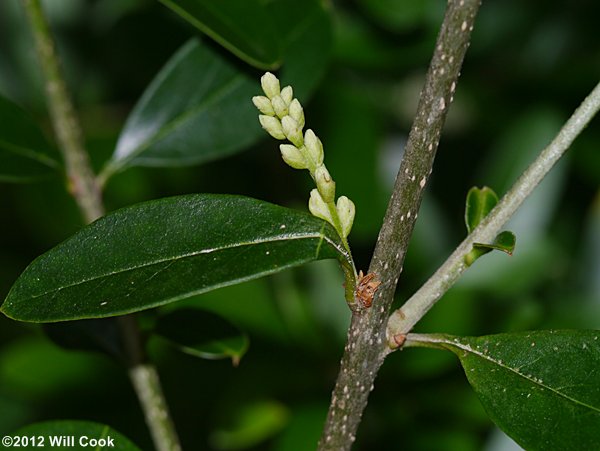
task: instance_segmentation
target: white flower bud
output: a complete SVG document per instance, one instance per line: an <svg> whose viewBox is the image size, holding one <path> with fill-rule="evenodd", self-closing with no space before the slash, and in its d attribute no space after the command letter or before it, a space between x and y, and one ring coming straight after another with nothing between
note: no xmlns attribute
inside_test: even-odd
<svg viewBox="0 0 600 451"><path fill-rule="evenodd" d="M255 106L262 114L270 116L274 116L275 112L270 100L264 96L253 96L252 101Z"/></svg>
<svg viewBox="0 0 600 451"><path fill-rule="evenodd" d="M276 118L271 116L263 115L259 115L259 120L262 127L275 139L284 140L286 136L283 131L281 122Z"/></svg>
<svg viewBox="0 0 600 451"><path fill-rule="evenodd" d="M335 198L335 183L331 177L328 171L324 165L320 165L315 171L315 181L319 192L322 198L326 203L333 202Z"/></svg>
<svg viewBox="0 0 600 451"><path fill-rule="evenodd" d="M290 166L295 169L307 169L308 165L304 156L300 150L294 146L289 144L281 144L280 149L283 160Z"/></svg>
<svg viewBox="0 0 600 451"><path fill-rule="evenodd" d="M288 106L279 94L271 100L271 103L273 107L275 113L279 118L283 118L284 116L288 115Z"/></svg>
<svg viewBox="0 0 600 451"><path fill-rule="evenodd" d="M336 209L340 222L342 230L342 234L345 239L348 236L351 230L353 224L355 213L355 206L353 202L345 196L341 196L337 202Z"/></svg>
<svg viewBox="0 0 600 451"><path fill-rule="evenodd" d="M280 86L279 81L276 76L269 72L266 72L261 78L261 85L263 90L269 99L273 99L276 96L280 94Z"/></svg>
<svg viewBox="0 0 600 451"><path fill-rule="evenodd" d="M302 147L303 143L302 129L298 125L297 121L288 115L288 116L283 117L281 123L285 137L297 147Z"/></svg>
<svg viewBox="0 0 600 451"><path fill-rule="evenodd" d="M309 209L312 215L332 223L332 218L329 210L326 204L319 193L317 189L313 189L310 194L309 205Z"/></svg>
<svg viewBox="0 0 600 451"><path fill-rule="evenodd" d="M285 86L281 91L281 96L285 103L289 106L293 98L293 90L291 86Z"/></svg>
<svg viewBox="0 0 600 451"><path fill-rule="evenodd" d="M305 133L304 139L305 145L309 154L311 159L314 161L317 167L322 166L324 157L323 146L320 140L314 133L310 128Z"/></svg>
<svg viewBox="0 0 600 451"><path fill-rule="evenodd" d="M303 109L300 103L296 98L289 105L289 114L292 118L298 122L300 128L304 127L305 119Z"/></svg>

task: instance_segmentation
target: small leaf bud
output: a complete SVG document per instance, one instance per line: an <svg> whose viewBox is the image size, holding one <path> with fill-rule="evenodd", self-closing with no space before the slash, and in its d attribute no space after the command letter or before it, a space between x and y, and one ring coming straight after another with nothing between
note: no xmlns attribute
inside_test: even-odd
<svg viewBox="0 0 600 451"><path fill-rule="evenodd" d="M252 101L255 106L262 114L270 116L274 116L275 112L272 105L270 100L264 96L253 96Z"/></svg>
<svg viewBox="0 0 600 451"><path fill-rule="evenodd" d="M351 230L353 224L355 213L355 206L353 202L345 196L341 196L337 201L336 210L337 211L342 229L342 234L345 239L348 236Z"/></svg>
<svg viewBox="0 0 600 451"><path fill-rule="evenodd" d="M314 133L310 128L305 133L304 142L311 159L314 161L317 167L322 166L324 157L323 146L320 140Z"/></svg>
<svg viewBox="0 0 600 451"><path fill-rule="evenodd" d="M297 121L288 115L288 116L283 117L281 123L285 137L297 147L302 147L303 143L302 129L298 125Z"/></svg>
<svg viewBox="0 0 600 451"><path fill-rule="evenodd" d="M275 113L280 119L287 115L288 115L288 106L279 94L271 100L271 103L273 107Z"/></svg>
<svg viewBox="0 0 600 451"><path fill-rule="evenodd" d="M266 72L261 78L261 85L263 90L269 99L273 99L276 96L280 94L280 86L279 81L276 76L269 72Z"/></svg>
<svg viewBox="0 0 600 451"><path fill-rule="evenodd" d="M285 103L289 106L292 101L293 97L293 90L291 86L286 86L281 90L281 94L280 94Z"/></svg>
<svg viewBox="0 0 600 451"><path fill-rule="evenodd" d="M289 144L281 144L280 149L283 160L290 166L295 169L307 169L308 165L306 160L304 156L300 150L294 146Z"/></svg>
<svg viewBox="0 0 600 451"><path fill-rule="evenodd" d="M332 218L329 210L326 204L319 193L317 189L313 189L310 194L309 205L309 209L312 215L332 223Z"/></svg>
<svg viewBox="0 0 600 451"><path fill-rule="evenodd" d="M286 136L283 131L281 122L276 118L271 116L263 115L259 115L259 120L261 125L270 135L276 139L283 140L287 137Z"/></svg>
<svg viewBox="0 0 600 451"><path fill-rule="evenodd" d="M322 198L326 203L333 202L335 198L335 183L332 179L328 171L324 165L320 165L315 171L315 181L319 192Z"/></svg>
<svg viewBox="0 0 600 451"><path fill-rule="evenodd" d="M289 105L289 114L292 118L298 122L300 128L304 127L305 119L303 109L300 103L296 98Z"/></svg>

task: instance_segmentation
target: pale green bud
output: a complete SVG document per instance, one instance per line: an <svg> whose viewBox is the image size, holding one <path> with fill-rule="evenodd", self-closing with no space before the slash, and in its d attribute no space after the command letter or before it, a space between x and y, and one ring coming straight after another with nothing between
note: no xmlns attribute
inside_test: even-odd
<svg viewBox="0 0 600 451"><path fill-rule="evenodd" d="M304 127L305 119L303 109L300 103L296 98L289 105L289 114L292 118L298 122L300 128Z"/></svg>
<svg viewBox="0 0 600 451"><path fill-rule="evenodd" d="M288 115L288 116L283 117L281 123L285 137L297 147L301 147L303 144L302 128L298 125L297 121Z"/></svg>
<svg viewBox="0 0 600 451"><path fill-rule="evenodd" d="M275 113L279 118L283 118L284 116L288 115L288 106L279 94L271 100L271 103L273 107Z"/></svg>
<svg viewBox="0 0 600 451"><path fill-rule="evenodd" d="M310 128L305 132L304 141L305 145L310 157L315 163L317 167L322 165L324 157L323 146L320 140L314 133Z"/></svg>
<svg viewBox="0 0 600 451"><path fill-rule="evenodd" d="M276 118L271 116L263 115L259 115L259 120L261 125L270 135L276 139L282 140L286 139L286 135L284 133L281 122Z"/></svg>
<svg viewBox="0 0 600 451"><path fill-rule="evenodd" d="M309 210L311 214L317 217L332 223L332 219L331 214L326 204L319 193L317 189L313 189L310 194L309 205Z"/></svg>
<svg viewBox="0 0 600 451"><path fill-rule="evenodd" d="M326 203L333 202L335 198L335 183L332 179L328 171L324 165L317 167L314 175L317 188L322 198Z"/></svg>
<svg viewBox="0 0 600 451"><path fill-rule="evenodd" d="M285 86L281 91L281 96L285 103L289 106L292 101L293 97L293 90L291 86Z"/></svg>
<svg viewBox="0 0 600 451"><path fill-rule="evenodd" d="M280 149L283 160L290 166L295 169L307 169L308 165L306 160L304 156L300 150L294 146L289 144L281 144Z"/></svg>
<svg viewBox="0 0 600 451"><path fill-rule="evenodd" d="M336 209L340 222L342 230L342 234L345 239L348 236L351 230L353 224L355 213L355 206L353 202L345 196L341 196L337 202Z"/></svg>
<svg viewBox="0 0 600 451"><path fill-rule="evenodd" d="M268 97L262 96L253 96L252 101L255 106L262 114L270 116L275 116L275 111Z"/></svg>
<svg viewBox="0 0 600 451"><path fill-rule="evenodd" d="M263 90L269 99L273 99L276 96L280 94L280 86L279 81L276 76L269 72L266 72L261 78L261 85Z"/></svg>

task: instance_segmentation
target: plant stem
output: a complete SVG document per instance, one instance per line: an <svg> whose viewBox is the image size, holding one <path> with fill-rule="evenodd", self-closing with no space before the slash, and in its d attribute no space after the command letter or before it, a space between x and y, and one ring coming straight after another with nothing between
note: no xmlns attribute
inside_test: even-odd
<svg viewBox="0 0 600 451"><path fill-rule="evenodd" d="M45 79L46 95L52 123L65 164L69 191L74 198L86 223L90 223L102 216L105 211L99 186L89 160L89 156L83 144L83 133L64 80L50 28L39 0L23 0L23 4L29 20L34 37L40 63ZM160 451L171 451L180 449L177 435L169 415L156 368L145 361L141 336L135 319L129 315L118 319L129 360L129 375L143 410L156 447Z"/></svg>
<svg viewBox="0 0 600 451"><path fill-rule="evenodd" d="M99 188L90 165L88 153L84 149L82 131L62 75L55 46L50 29L39 0L23 0L33 33L40 63L45 79L45 87L52 123L65 163L69 190L77 203L87 224L104 215L104 209Z"/></svg>
<svg viewBox="0 0 600 451"><path fill-rule="evenodd" d="M600 108L600 82L576 110L551 143L545 148L480 224L456 249L446 261L414 295L399 309L394 312L388 322L388 339L394 348L394 336L407 334L412 328L453 284L467 268L464 257L473 249L473 243L491 243L502 228L555 164L564 154L574 140L584 129Z"/></svg>
<svg viewBox="0 0 600 451"><path fill-rule="evenodd" d="M129 360L129 376L140 402L156 448L160 451L176 451L181 450L178 437L169 413L156 368L147 362L143 350L139 329L134 317L129 314L118 318Z"/></svg>
<svg viewBox="0 0 600 451"><path fill-rule="evenodd" d="M389 353L385 333L389 312L423 194L423 190L430 174L448 108L452 100L463 59L469 44L469 40L479 5L479 0L449 0L445 15L421 95L417 112L409 137L402 162L379 236L369 270L382 283L377 292L371 308L353 314L339 373L334 390L324 430L319 443L319 450L350 450L377 373L385 357Z"/></svg>

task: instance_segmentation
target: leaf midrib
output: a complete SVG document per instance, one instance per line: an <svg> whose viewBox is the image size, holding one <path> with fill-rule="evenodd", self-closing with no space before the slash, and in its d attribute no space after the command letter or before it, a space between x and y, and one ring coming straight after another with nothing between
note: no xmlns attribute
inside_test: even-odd
<svg viewBox="0 0 600 451"><path fill-rule="evenodd" d="M449 346L458 348L471 353L483 359L491 362L509 371L534 384L546 389L555 394L573 403L590 409L600 414L600 409L573 398L549 386L539 382L516 370L478 351L469 346L459 342L454 342L447 340L440 340L440 343L445 344Z"/></svg>
<svg viewBox="0 0 600 451"><path fill-rule="evenodd" d="M171 0L161 0L163 3L189 22L199 29L236 56L245 61L260 68L267 69L276 69L281 63L279 54L278 57L275 61L269 62L263 62L238 47L229 40L224 38L210 27L204 23L198 20L184 9L180 7ZM257 50L252 46L248 46L254 50Z"/></svg>
<svg viewBox="0 0 600 451"><path fill-rule="evenodd" d="M176 256L150 261L140 265L126 268L116 271L103 274L85 279L29 297L29 299L35 299L73 287L104 278L117 274L122 274L128 272L162 263L188 258L234 248L268 243L281 241L317 238L321 238L317 246L317 255L320 250L323 239L333 246L340 254L345 256L345 252L332 240L323 233L324 228L322 228L321 233L299 234L292 234L283 236L273 237L268 239L245 242L234 243L227 245L214 248L206 249Z"/></svg>
<svg viewBox="0 0 600 451"><path fill-rule="evenodd" d="M172 132L191 117L195 116L206 109L211 105L218 101L229 92L239 86L245 79L241 76L235 73L232 78L223 83L219 88L206 97L202 103L193 108L188 109L177 115L164 125L154 134L147 139L126 156L114 162L119 166L122 166L133 160L146 150Z"/></svg>

